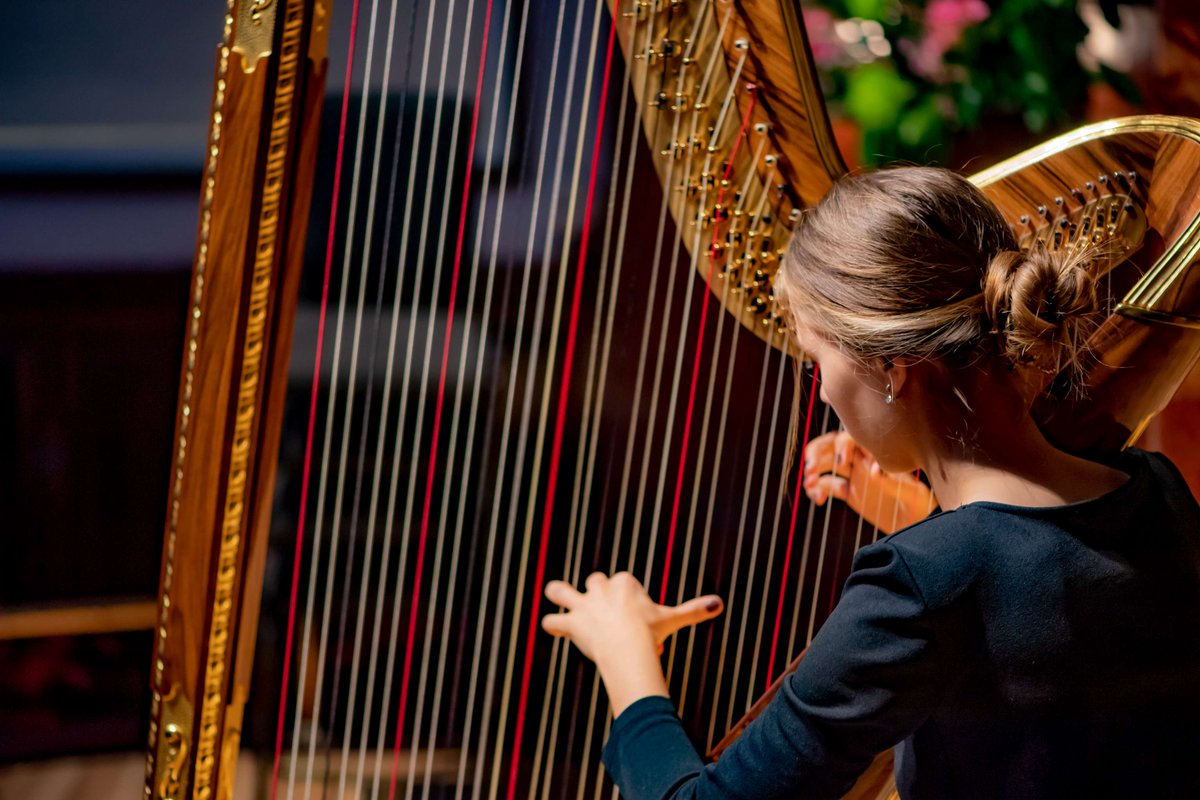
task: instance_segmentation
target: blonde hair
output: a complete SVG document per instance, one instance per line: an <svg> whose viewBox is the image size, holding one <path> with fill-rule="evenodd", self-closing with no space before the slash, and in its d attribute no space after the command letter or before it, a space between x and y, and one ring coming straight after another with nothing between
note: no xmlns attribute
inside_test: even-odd
<svg viewBox="0 0 1200 800"><path fill-rule="evenodd" d="M848 355L862 359L942 359L956 366L977 362L982 366L1031 366L1053 373L1078 365L1088 337L1096 324L1098 297L1089 266L1095 255L1085 251L1053 251L1039 244L1022 252L1011 229L994 204L973 184L949 170L907 166L841 178L822 201L800 218L775 281L775 293L794 320L839 344Z"/></svg>

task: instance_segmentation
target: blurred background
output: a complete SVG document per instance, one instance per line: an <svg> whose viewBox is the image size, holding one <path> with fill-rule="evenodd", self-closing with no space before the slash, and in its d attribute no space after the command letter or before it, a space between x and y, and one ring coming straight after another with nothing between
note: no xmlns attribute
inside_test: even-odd
<svg viewBox="0 0 1200 800"><path fill-rule="evenodd" d="M149 697L150 650L185 307L195 236L199 179L224 2L205 0L176 4L142 4L28 3L10 5L0 30L0 543L0 800L139 796ZM1061 0L805 0L804 16L839 144L852 166L874 166L898 161L944 165L973 172L1083 122L1138 112L1200 115L1200 7L1188 0L1125 3ZM1200 376L1195 374L1142 443L1170 454L1200 491ZM314 346L319 279L308 278L303 289L295 347L308 355ZM303 439L290 417L282 458L293 458ZM341 105L336 59L328 82L327 107ZM350 2L335 2L334 40L345 27ZM294 369L296 391L306 391L301 369Z"/></svg>

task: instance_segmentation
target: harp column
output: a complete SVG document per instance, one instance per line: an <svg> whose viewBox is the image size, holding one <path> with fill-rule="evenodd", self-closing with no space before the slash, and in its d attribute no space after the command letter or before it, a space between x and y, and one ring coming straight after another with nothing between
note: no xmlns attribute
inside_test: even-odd
<svg viewBox="0 0 1200 800"><path fill-rule="evenodd" d="M229 0L219 49L202 183L199 225L187 317L165 531L151 683L152 699L144 796L157 799L231 797L244 706L250 677L291 337L314 163L321 96L325 77L329 0Z"/></svg>

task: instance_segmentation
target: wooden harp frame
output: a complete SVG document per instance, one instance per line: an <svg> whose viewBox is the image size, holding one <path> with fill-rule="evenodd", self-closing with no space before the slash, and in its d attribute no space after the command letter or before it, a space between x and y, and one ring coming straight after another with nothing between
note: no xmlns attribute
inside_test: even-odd
<svg viewBox="0 0 1200 800"><path fill-rule="evenodd" d="M217 64L203 181L196 255L190 292L156 625L145 797L231 797L244 706L248 694L288 362L316 146L318 118L325 77L328 7L324 1L247 0L228 4Z"/></svg>

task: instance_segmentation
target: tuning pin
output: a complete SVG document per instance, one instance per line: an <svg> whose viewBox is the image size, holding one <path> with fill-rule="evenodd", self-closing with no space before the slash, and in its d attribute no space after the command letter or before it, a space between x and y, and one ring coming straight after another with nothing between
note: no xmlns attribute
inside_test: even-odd
<svg viewBox="0 0 1200 800"><path fill-rule="evenodd" d="M636 18L640 20L644 15L646 11L651 5L651 3L644 0L640 0L631 4L633 11L623 12L622 16L628 18Z"/></svg>

